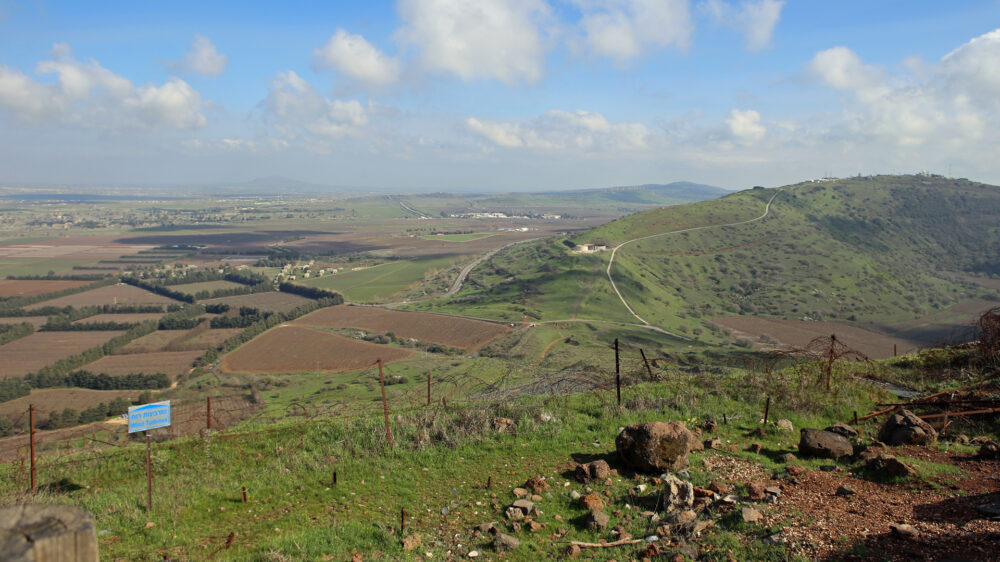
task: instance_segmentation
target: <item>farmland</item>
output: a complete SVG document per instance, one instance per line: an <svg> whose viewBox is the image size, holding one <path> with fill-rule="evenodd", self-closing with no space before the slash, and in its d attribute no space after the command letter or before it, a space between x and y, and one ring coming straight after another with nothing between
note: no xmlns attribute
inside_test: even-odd
<svg viewBox="0 0 1000 562"><path fill-rule="evenodd" d="M118 397L123 397L132 400L142 392L138 390L97 390L70 388L34 389L30 395L5 402L0 403L0 416L4 416L13 421L23 420L30 404L34 405L39 419L44 419L49 412L59 411L69 408L77 410L82 410L102 402L107 403Z"/></svg>
<svg viewBox="0 0 1000 562"><path fill-rule="evenodd" d="M130 285L111 285L88 291L37 303L25 308L31 310L47 306L64 307L69 306L78 307L87 306L137 304L172 304L176 301L144 290Z"/></svg>
<svg viewBox="0 0 1000 562"><path fill-rule="evenodd" d="M211 281L185 284L172 286L173 289L186 294L194 295L199 292L204 291L212 292L217 290L234 289L242 287L240 284L224 280Z"/></svg>
<svg viewBox="0 0 1000 562"><path fill-rule="evenodd" d="M0 317L0 324L11 324L30 323L37 329L46 323L49 317L41 316L25 316L23 317Z"/></svg>
<svg viewBox="0 0 1000 562"><path fill-rule="evenodd" d="M0 298L18 297L35 296L78 287L89 284L89 281L80 281L68 280L64 281L54 280L16 280L0 279Z"/></svg>
<svg viewBox="0 0 1000 562"><path fill-rule="evenodd" d="M110 313L108 314L99 314L91 316L75 321L74 324L89 324L109 322L122 323L141 323L145 321L158 319L163 315L159 313L128 313L114 314Z"/></svg>
<svg viewBox="0 0 1000 562"><path fill-rule="evenodd" d="M4 345L0 347L0 378L24 375L35 371L58 360L81 352L87 349L104 343L123 332L119 331L102 331L98 332L78 331L76 332L37 332Z"/></svg>
<svg viewBox="0 0 1000 562"><path fill-rule="evenodd" d="M192 351L182 351L139 353L106 356L92 363L85 365L80 369L97 374L106 374L112 376L117 376L135 373L151 374L162 373L172 377L188 373L194 365L194 361L203 353L200 349Z"/></svg>
<svg viewBox="0 0 1000 562"><path fill-rule="evenodd" d="M241 329L215 329L207 330L200 326L190 330L160 330L132 341L115 351L116 355L170 351L190 351L201 350L221 345L226 339L239 333Z"/></svg>
<svg viewBox="0 0 1000 562"><path fill-rule="evenodd" d="M783 347L804 348L814 339L836 335L839 341L850 348L859 351L872 359L881 359L892 357L894 353L894 347L899 354L911 353L920 347L917 343L909 340L893 337L870 330L833 322L814 322L754 317L728 317L716 319L715 323L733 331L733 336L746 338L763 348Z"/></svg>
<svg viewBox="0 0 1000 562"><path fill-rule="evenodd" d="M391 300L408 289L414 287L424 280L430 270L447 270L458 263L455 258L439 258L437 259L405 260L389 262L320 278L298 280L297 283L308 286L333 290L342 293L348 300L367 303Z"/></svg>
<svg viewBox="0 0 1000 562"><path fill-rule="evenodd" d="M375 333L393 332L397 336L473 351L507 332L510 328L500 324L437 314L396 311L373 307L355 306L337 306L319 310L295 321L294 325L315 327L338 328L356 328Z"/></svg>
<svg viewBox="0 0 1000 562"><path fill-rule="evenodd" d="M363 342L303 326L287 325L273 329L224 357L222 361L222 371L229 373L252 373L333 372L354 370L373 366L379 357L386 364L412 356L411 351Z"/></svg>
<svg viewBox="0 0 1000 562"><path fill-rule="evenodd" d="M274 291L251 294L232 296L200 301L204 304L226 304L236 311L241 307L252 307L264 312L286 312L309 302L309 299L293 294Z"/></svg>

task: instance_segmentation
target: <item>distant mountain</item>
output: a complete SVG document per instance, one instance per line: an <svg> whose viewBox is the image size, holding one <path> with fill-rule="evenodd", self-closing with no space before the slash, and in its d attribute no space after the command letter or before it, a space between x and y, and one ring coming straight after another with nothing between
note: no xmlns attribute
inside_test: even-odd
<svg viewBox="0 0 1000 562"><path fill-rule="evenodd" d="M661 200L666 199L691 202L702 201L717 198L732 192L716 186L683 181L666 184L647 184L632 186L623 186L562 191L556 191L542 192L541 195L558 196L603 195L608 199L627 203L650 204L656 204Z"/></svg>

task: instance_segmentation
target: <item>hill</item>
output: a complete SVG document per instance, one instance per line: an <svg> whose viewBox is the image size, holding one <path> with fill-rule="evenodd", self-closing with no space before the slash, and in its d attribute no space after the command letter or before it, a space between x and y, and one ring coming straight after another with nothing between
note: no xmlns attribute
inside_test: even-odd
<svg viewBox="0 0 1000 562"><path fill-rule="evenodd" d="M874 326L913 321L972 299L996 300L1000 294L986 276L1000 274L1000 188L968 181L924 176L878 176L796 184L776 189L754 188L709 201L643 211L564 239L550 239L502 252L473 271L466 287L451 300L434 304L439 309L511 320L525 318L547 321L583 319L640 323L616 295L605 272L612 252L575 255L570 248L585 241L619 248L610 272L622 297L643 321L690 339L713 344L728 340L712 318L739 315L810 321L824 320ZM767 201L774 200L767 217L747 222L763 214Z"/></svg>

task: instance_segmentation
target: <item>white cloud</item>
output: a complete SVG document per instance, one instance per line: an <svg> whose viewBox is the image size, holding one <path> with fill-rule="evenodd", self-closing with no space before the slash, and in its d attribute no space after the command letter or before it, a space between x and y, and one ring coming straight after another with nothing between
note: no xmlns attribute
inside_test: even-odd
<svg viewBox="0 0 1000 562"><path fill-rule="evenodd" d="M881 90L887 82L887 78L882 71L875 67L864 64L858 55L848 48L842 46L838 46L817 53L807 67L810 73L836 89L860 92L867 92L871 90Z"/></svg>
<svg viewBox="0 0 1000 562"><path fill-rule="evenodd" d="M218 52L216 46L206 37L199 35L195 35L190 47L180 61L166 65L176 72L194 73L204 76L218 76L225 71L228 61L227 55Z"/></svg>
<svg viewBox="0 0 1000 562"><path fill-rule="evenodd" d="M755 1L745 0L738 5L722 0L704 0L698 7L712 19L721 24L732 27L745 35L745 47L751 51L758 51L770 47L775 27L780 19L782 9L785 3L783 0L759 0Z"/></svg>
<svg viewBox="0 0 1000 562"><path fill-rule="evenodd" d="M580 21L586 43L595 54L613 59L620 65L643 54L646 49L673 46L684 49L689 46L693 29L689 0L610 0L601 2L592 0L575 0L583 15Z"/></svg>
<svg viewBox="0 0 1000 562"><path fill-rule="evenodd" d="M340 28L322 47L314 49L313 55L319 68L332 68L366 86L375 88L388 86L398 81L402 66L399 60L388 56L378 50L361 36L350 34Z"/></svg>
<svg viewBox="0 0 1000 562"><path fill-rule="evenodd" d="M54 84L39 82L16 69L0 65L0 105L26 121L39 123L52 122L81 127L109 130L132 129L195 128L205 126L206 119L202 112L201 95L182 79L171 78L161 85L136 86L129 80L103 67L95 60L84 63L74 60L68 45L56 43L51 52L52 60L39 62L35 72L42 75L53 74L57 79Z"/></svg>
<svg viewBox="0 0 1000 562"><path fill-rule="evenodd" d="M356 100L326 99L312 86L291 70L279 73L271 82L271 88L263 104L275 119L278 132L289 137L296 137L306 133L329 139L333 139L359 135L368 122L367 110Z"/></svg>
<svg viewBox="0 0 1000 562"><path fill-rule="evenodd" d="M506 148L523 148L548 151L615 152L642 150L648 146L649 131L642 123L609 123L603 115L597 112L552 110L529 122L485 122L475 118L469 118L464 121L465 129L496 146Z"/></svg>
<svg viewBox="0 0 1000 562"><path fill-rule="evenodd" d="M548 5L540 0L401 0L397 6L403 23L397 35L403 43L419 50L419 61L426 70L454 75L463 80L496 79L506 84L535 83L542 77L545 52L539 26L549 13Z"/></svg>
<svg viewBox="0 0 1000 562"><path fill-rule="evenodd" d="M730 115L726 122L733 137L742 142L751 143L759 141L765 137L767 130L765 126L761 124L759 111L751 110L742 111L734 108L730 113Z"/></svg>

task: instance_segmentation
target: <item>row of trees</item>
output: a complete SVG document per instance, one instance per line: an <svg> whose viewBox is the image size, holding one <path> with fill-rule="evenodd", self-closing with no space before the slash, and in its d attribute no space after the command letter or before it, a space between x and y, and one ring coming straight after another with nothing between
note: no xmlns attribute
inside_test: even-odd
<svg viewBox="0 0 1000 562"><path fill-rule="evenodd" d="M90 348L78 354L63 358L24 377L25 383L34 388L42 388L63 385L67 374L85 365L112 353L119 348L138 338L153 332L157 327L157 321L148 321L131 328L124 333L109 340L101 345Z"/></svg>
<svg viewBox="0 0 1000 562"><path fill-rule="evenodd" d="M12 324L0 324L0 345L2 345L23 337L30 335L34 332L34 327L31 323L23 322L24 323Z"/></svg>
<svg viewBox="0 0 1000 562"><path fill-rule="evenodd" d="M301 296L312 299L325 299L338 301L332 304L339 304L343 303L343 297L338 293L326 289L301 285L285 282L279 285L279 291Z"/></svg>

